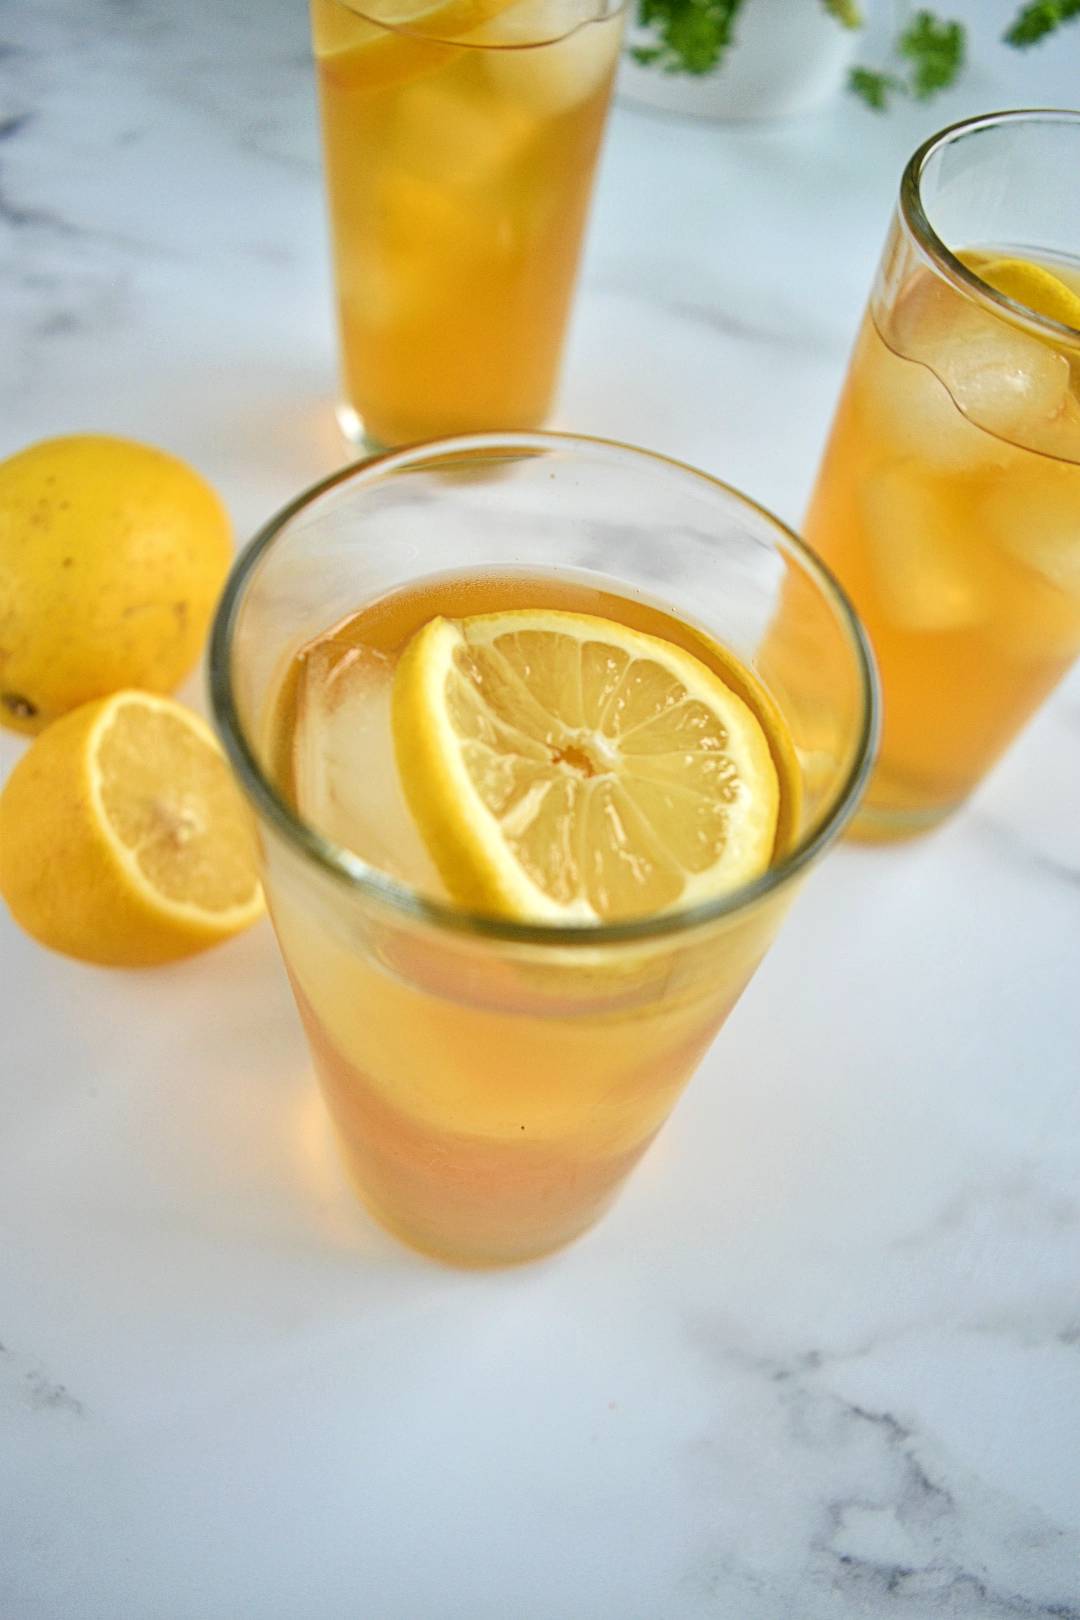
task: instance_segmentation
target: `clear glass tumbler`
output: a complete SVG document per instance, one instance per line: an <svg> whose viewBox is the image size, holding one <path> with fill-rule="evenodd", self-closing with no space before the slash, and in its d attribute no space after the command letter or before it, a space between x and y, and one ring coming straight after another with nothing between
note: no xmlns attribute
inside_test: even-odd
<svg viewBox="0 0 1080 1620"><path fill-rule="evenodd" d="M1080 112L1029 111L990 115L948 128L918 149L904 172L899 200L804 528L809 543L830 563L850 593L871 637L882 685L883 727L880 757L854 828L862 836L888 839L932 828L961 804L1080 652Z"/></svg>
<svg viewBox="0 0 1080 1620"><path fill-rule="evenodd" d="M845 598L827 571L779 521L722 483L679 463L607 441L538 434L473 436L386 454L337 474L299 498L258 535L236 565L214 628L211 658L213 707L227 752L256 814L268 901L331 1117L361 1198L384 1224L413 1245L459 1264L521 1261L567 1243L596 1220L657 1131L763 955L799 883L851 815L872 757L876 714L873 670L862 632ZM787 724L792 752L785 838L774 865L754 883L698 908L607 926L522 924L466 912L378 871L301 820L281 785L280 689L298 650L351 611L448 568L616 591L629 613L657 603L688 629L721 642L763 686Z"/></svg>
<svg viewBox="0 0 1080 1620"><path fill-rule="evenodd" d="M539 427L547 417L555 387L593 177L620 47L624 0L444 0L426 9L392 0L311 0L339 321L342 379L341 425L349 438L368 447L481 429Z"/></svg>

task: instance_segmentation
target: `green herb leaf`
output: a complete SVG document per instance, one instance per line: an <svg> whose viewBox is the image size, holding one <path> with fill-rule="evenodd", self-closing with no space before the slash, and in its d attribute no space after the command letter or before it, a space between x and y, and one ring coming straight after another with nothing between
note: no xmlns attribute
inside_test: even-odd
<svg viewBox="0 0 1080 1620"><path fill-rule="evenodd" d="M928 99L941 90L953 84L963 67L965 55L965 30L959 22L940 20L927 10L920 10L900 36L897 45L899 53L912 64L909 79L910 90L917 99Z"/></svg>
<svg viewBox="0 0 1080 1620"><path fill-rule="evenodd" d="M1063 23L1080 17L1080 0L1034 0L1034 2L1023 6L1003 36L1005 42L1020 49L1039 42Z"/></svg>
<svg viewBox="0 0 1080 1620"><path fill-rule="evenodd" d="M707 74L717 67L734 41L734 23L745 0L638 0L638 22L653 32L657 45L637 48L633 53L636 60L646 65L655 65L667 73Z"/></svg>
<svg viewBox="0 0 1080 1620"><path fill-rule="evenodd" d="M863 19L858 5L855 0L822 0L825 10L846 28L853 29L861 27Z"/></svg>
<svg viewBox="0 0 1080 1620"><path fill-rule="evenodd" d="M906 93L907 86L898 77L886 73L854 66L850 72L848 82L849 89L861 98L873 111L887 111L890 96L895 93Z"/></svg>

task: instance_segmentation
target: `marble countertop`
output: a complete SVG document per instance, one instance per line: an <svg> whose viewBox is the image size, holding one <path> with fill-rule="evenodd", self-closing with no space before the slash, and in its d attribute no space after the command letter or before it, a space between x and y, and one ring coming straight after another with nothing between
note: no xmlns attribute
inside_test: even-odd
<svg viewBox="0 0 1080 1620"><path fill-rule="evenodd" d="M0 918L0 1617L13 1620L999 1620L1080 1617L1080 675L1057 693L969 810L932 840L886 853L842 847L820 869L663 1136L604 1225L562 1256L505 1274L455 1274L397 1247L359 1213L333 1157L269 927L177 968L134 975L89 969L39 950ZM241 535L344 455L332 416L333 345L310 65L302 0L41 0L7 9L0 69L0 454L56 432L96 428L150 439L194 461L226 495ZM962 89L880 119L847 97L825 114L774 126L693 125L617 107L603 166L558 422L659 447L717 472L797 521L907 152L936 126L992 106L1068 102L1080 81L1080 31L1023 58L994 46L987 21ZM1011 6L968 0L945 10L1002 21Z"/></svg>

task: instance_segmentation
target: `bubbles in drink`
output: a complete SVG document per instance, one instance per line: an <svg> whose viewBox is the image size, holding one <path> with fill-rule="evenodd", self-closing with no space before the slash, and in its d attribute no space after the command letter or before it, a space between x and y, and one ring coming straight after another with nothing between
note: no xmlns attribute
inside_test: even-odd
<svg viewBox="0 0 1080 1620"><path fill-rule="evenodd" d="M404 801L395 758L390 709L394 660L377 650L327 641L316 643L304 655L298 678L293 753L294 786L297 807L303 818L332 841L360 856L364 861L428 894L443 894L443 885Z"/></svg>

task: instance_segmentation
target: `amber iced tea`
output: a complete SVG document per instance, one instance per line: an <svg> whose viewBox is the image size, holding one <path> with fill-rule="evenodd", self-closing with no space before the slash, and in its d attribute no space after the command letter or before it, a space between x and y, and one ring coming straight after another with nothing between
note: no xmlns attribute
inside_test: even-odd
<svg viewBox="0 0 1080 1620"><path fill-rule="evenodd" d="M1045 323L994 300L994 280L1019 297L1054 298L1053 308L1080 326L1080 264L1023 246L958 243L959 268L946 272L914 249L903 222L897 224L858 339L806 524L806 535L846 584L871 636L883 687L883 728L880 755L857 826L867 836L904 835L933 825L963 800L1080 653L1080 332ZM954 219L958 228L976 228L970 202ZM965 268L986 285L966 283ZM1001 132L983 130L983 144Z"/></svg>
<svg viewBox="0 0 1080 1620"><path fill-rule="evenodd" d="M843 578L871 635L885 692L881 756L865 809L896 813L898 829L936 819L965 796L1080 653L1080 405L1066 361L1032 337L987 325L982 349L962 307L956 312L928 270L913 276L883 338L871 313L865 318L806 528L807 536ZM963 413L962 404L986 420L993 411L1005 416L995 433ZM1004 377L1004 399L992 397L994 375ZM1013 397L1016 376L1025 377L1024 398Z"/></svg>
<svg viewBox="0 0 1080 1620"><path fill-rule="evenodd" d="M521 1260L562 1245L593 1223L654 1135L768 946L802 872L830 841L855 803L873 742L872 677L858 629L838 591L791 535L741 497L688 468L605 442L534 434L481 436L403 451L352 468L304 498L265 531L239 563L219 615L211 658L215 704L226 745L260 817L266 892L326 1098L358 1190L380 1220L416 1246L463 1264ZM692 910L639 914L622 923L562 925L471 913L450 901L403 794L391 707L399 657L434 623L480 624L472 615L530 607L588 615L612 641L648 632L695 659L748 707L782 799L772 868ZM422 568L427 553L459 559L451 576ZM573 751L558 768L586 769Z"/></svg>
<svg viewBox="0 0 1080 1620"><path fill-rule="evenodd" d="M340 0L313 0L313 20L339 318L346 431L385 445L479 428L539 426L548 412L554 390L593 174L617 58L622 22L618 11L553 0L449 0L426 11L384 0L353 7Z"/></svg>
<svg viewBox="0 0 1080 1620"><path fill-rule="evenodd" d="M766 919L732 933L712 961L711 983L678 987L670 952L604 967L577 962L555 994L525 964L491 957L465 974L416 955L400 971L339 949L304 917L275 902L277 924L331 1114L358 1187L383 1221L423 1247L497 1259L564 1241L592 1221L652 1138L721 1020L746 983L764 947ZM781 777L780 853L791 845L798 795L791 746L778 714L755 678L690 627L643 602L550 575L448 576L383 599L302 648L287 674L272 730L282 789L300 814L336 841L422 893L449 899L406 805L395 760L389 700L397 659L415 631L437 615L453 618L517 608L562 609L632 626L715 661L720 675L755 707ZM592 973L592 993L582 996L574 978ZM658 977L671 988L658 996Z"/></svg>

